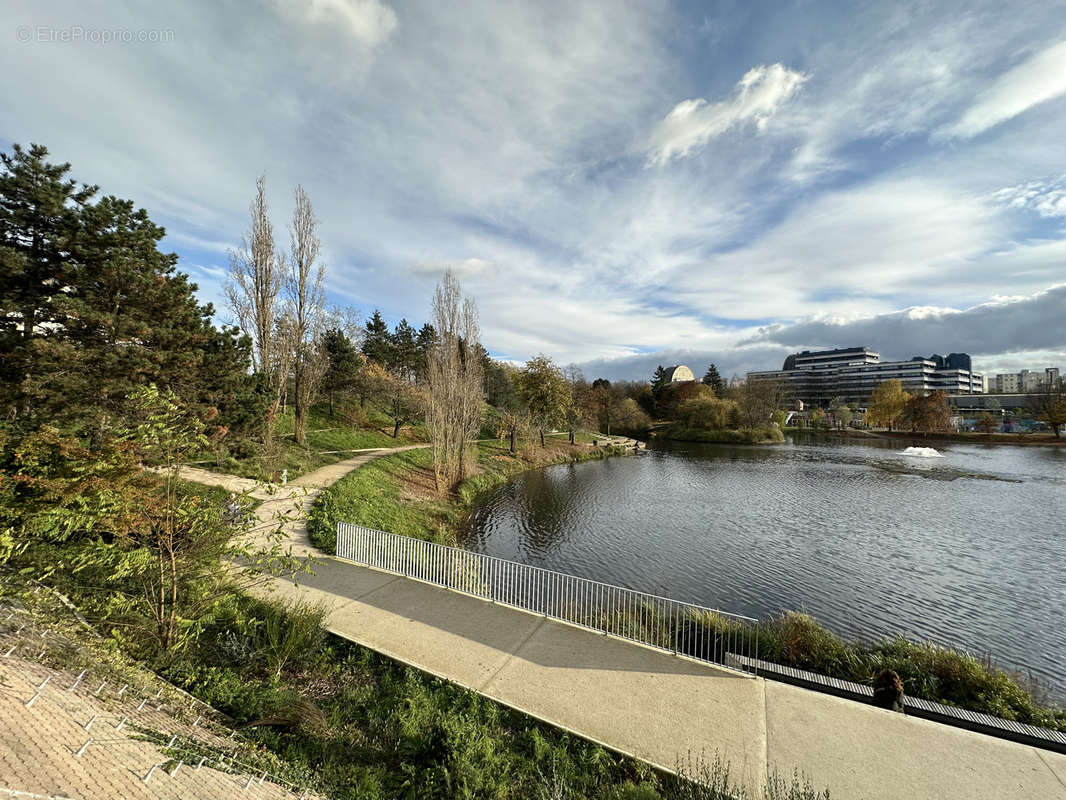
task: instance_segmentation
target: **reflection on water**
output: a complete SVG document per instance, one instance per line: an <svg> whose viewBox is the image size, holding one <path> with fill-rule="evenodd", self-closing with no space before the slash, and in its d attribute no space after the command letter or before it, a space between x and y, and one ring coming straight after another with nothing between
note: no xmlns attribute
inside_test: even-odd
<svg viewBox="0 0 1066 800"><path fill-rule="evenodd" d="M1066 624L1066 450L1054 448L938 444L943 459L903 456L904 442L881 440L827 443L809 440L772 447L660 443L641 456L555 467L526 473L488 497L471 515L462 535L464 546L502 557L753 616L791 609L808 611L845 636L898 634L964 647L1034 671L1066 699Z"/></svg>

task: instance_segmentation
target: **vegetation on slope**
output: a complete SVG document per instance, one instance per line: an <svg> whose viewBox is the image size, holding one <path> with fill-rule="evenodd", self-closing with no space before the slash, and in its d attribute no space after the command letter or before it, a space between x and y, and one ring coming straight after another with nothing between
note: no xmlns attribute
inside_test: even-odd
<svg viewBox="0 0 1066 800"><path fill-rule="evenodd" d="M1066 731L1066 709L1042 704L1034 695L1039 695L1039 688L1023 675L1010 673L964 652L927 643L916 643L899 636L879 639L871 642L847 641L830 631L809 615L792 611L757 623L758 654L761 659L846 680L869 683L874 675L885 669L895 670L903 681L905 692L913 696L989 714L1006 719ZM700 619L701 624L722 634L732 626L724 617ZM755 628L731 628L732 635L750 639L756 635ZM751 652L755 652L754 642L749 642Z"/></svg>

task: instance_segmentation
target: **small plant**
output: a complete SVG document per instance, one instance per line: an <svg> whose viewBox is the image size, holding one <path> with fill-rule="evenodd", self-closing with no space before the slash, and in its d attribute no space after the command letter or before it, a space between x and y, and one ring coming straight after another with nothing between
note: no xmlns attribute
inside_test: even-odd
<svg viewBox="0 0 1066 800"><path fill-rule="evenodd" d="M286 605L269 603L259 636L259 647L272 674L280 675L285 667L305 662L319 651L325 639L324 621L325 615L324 609L307 603L296 602Z"/></svg>

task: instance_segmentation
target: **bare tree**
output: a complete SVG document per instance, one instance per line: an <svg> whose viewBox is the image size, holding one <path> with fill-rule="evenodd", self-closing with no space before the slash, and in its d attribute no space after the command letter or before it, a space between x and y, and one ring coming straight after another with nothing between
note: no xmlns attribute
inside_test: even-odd
<svg viewBox="0 0 1066 800"><path fill-rule="evenodd" d="M471 298L463 299L458 281L449 269L435 290L433 304L434 327L437 335L428 355L427 372L429 394L426 417L433 446L435 478L438 493L449 491L468 474L466 442L476 435L481 420L483 399L481 359L477 355L480 335L476 307Z"/></svg>
<svg viewBox="0 0 1066 800"><path fill-rule="evenodd" d="M1056 438L1060 438L1061 430L1066 424L1066 378L1049 376L1038 391L1030 397L1030 407L1037 419L1046 422L1053 431Z"/></svg>
<svg viewBox="0 0 1066 800"><path fill-rule="evenodd" d="M284 269L284 255L276 251L265 191L265 176L260 176L256 183L256 196L250 205L251 227L242 238L240 248L229 251L230 269L225 291L229 306L236 318L240 328L250 335L253 341L253 367L256 372L270 377L276 398L269 411L264 437L269 442L273 433L273 423L281 397L284 378L276 373L276 327L279 301Z"/></svg>
<svg viewBox="0 0 1066 800"><path fill-rule="evenodd" d="M291 317L291 374L293 386L294 436L299 444L306 444L307 414L325 372L326 366L319 340L321 336L324 313L324 265L319 263L320 241L317 234L317 223L310 200L301 185L296 187L295 194L296 203L290 228L290 251L283 286L288 312Z"/></svg>

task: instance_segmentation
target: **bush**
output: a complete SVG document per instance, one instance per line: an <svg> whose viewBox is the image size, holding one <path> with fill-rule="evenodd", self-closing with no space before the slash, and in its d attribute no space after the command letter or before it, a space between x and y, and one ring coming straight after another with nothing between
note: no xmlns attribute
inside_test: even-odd
<svg viewBox="0 0 1066 800"><path fill-rule="evenodd" d="M325 611L321 607L296 601L289 604L265 604L266 612L258 639L259 649L263 654L268 667L275 675L279 675L287 665L294 666L305 665L315 658L325 639Z"/></svg>
<svg viewBox="0 0 1066 800"><path fill-rule="evenodd" d="M335 494L329 488L321 492L314 502L308 514L306 525L310 542L321 551L332 554L336 552L336 525L341 519Z"/></svg>
<svg viewBox="0 0 1066 800"><path fill-rule="evenodd" d="M698 397L684 401L678 406L676 417L679 423L690 428L721 429L728 427L730 416L736 405L733 401L720 399L710 396L708 397Z"/></svg>
<svg viewBox="0 0 1066 800"><path fill-rule="evenodd" d="M846 680L868 684L882 669L892 669L900 675L908 695L989 714L1006 719L1066 731L1066 710L1040 707L1018 677L963 652L930 644L915 643L898 636L869 643L843 640L807 614L788 612L759 624L758 656L765 660ZM703 619L702 624L714 622Z"/></svg>

